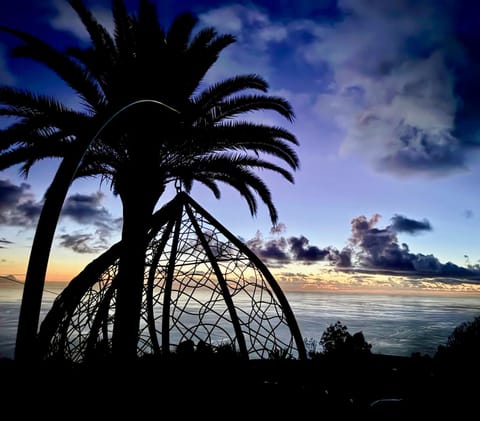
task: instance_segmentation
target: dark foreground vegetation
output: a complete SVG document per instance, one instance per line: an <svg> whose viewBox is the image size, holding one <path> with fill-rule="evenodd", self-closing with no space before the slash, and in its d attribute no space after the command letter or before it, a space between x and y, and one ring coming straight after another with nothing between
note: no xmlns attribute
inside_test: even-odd
<svg viewBox="0 0 480 421"><path fill-rule="evenodd" d="M79 365L45 362L34 367L25 365L21 366L10 360L1 361L1 393L3 410L18 415L26 415L33 407L37 416L47 415L61 407L68 408L67 416L120 415L134 410L136 420L140 416L154 413L165 414L166 408L181 418L196 416L206 419L220 419L242 416L256 419L256 415L282 417L295 415L300 416L315 414L319 420L323 414L335 414L339 416L382 416L386 414L412 416L420 413L441 415L447 411L467 415L477 404L479 367L459 361L444 361L421 356L403 357L369 354L348 357L322 357L307 361L287 360L260 360L244 361L236 359L173 358L160 360L142 359L128 367L105 362Z"/></svg>
<svg viewBox="0 0 480 421"><path fill-rule="evenodd" d="M239 419L260 419L264 418L295 419L306 416L321 419L333 415L340 419L349 416L371 419L397 419L423 416L445 418L466 419L478 410L478 380L480 376L479 347L480 317L471 322L463 324L455 329L445 346L441 346L434 357L415 355L408 357L391 356L372 353L363 337L355 343L363 345L355 348L346 348L340 343L352 343L349 338L353 338L341 324L332 325L321 338L324 352L313 353L308 360L302 361L282 358L282 354L273 354L269 360L243 360L232 353L212 353L199 348L161 358L153 357L143 358L128 366L106 360L75 365L70 363L52 361L34 365L19 364L11 360L0 360L2 410L7 414L22 416L34 411L37 417L50 416L65 418L122 416L128 414L135 419L152 415L158 418ZM337 345L332 345L332 339L337 339Z"/></svg>

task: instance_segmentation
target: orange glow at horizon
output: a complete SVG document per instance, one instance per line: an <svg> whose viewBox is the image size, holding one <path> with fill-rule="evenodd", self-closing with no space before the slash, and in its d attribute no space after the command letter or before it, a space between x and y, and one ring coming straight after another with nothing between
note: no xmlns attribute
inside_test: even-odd
<svg viewBox="0 0 480 421"><path fill-rule="evenodd" d="M471 283L460 280L443 280L432 277L421 277L405 274L391 275L350 271L343 272L321 264L309 265L292 264L281 268L270 268L271 272L283 290L287 292L331 292L399 294L455 294L480 296L480 284ZM46 282L68 282L81 272L92 259L92 255L80 255L76 258L58 255L52 258L49 265L46 278ZM19 281L24 282L27 263L9 260L9 264L2 264L0 276L14 275Z"/></svg>

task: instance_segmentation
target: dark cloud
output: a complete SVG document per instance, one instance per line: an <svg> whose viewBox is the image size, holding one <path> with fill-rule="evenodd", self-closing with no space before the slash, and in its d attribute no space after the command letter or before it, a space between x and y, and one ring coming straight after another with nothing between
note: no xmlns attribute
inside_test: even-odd
<svg viewBox="0 0 480 421"><path fill-rule="evenodd" d="M319 249L318 247L309 245L309 240L303 236L298 237L291 237L287 240L290 247L290 251L293 255L296 260L304 261L308 262L324 260L329 254L329 249Z"/></svg>
<svg viewBox="0 0 480 421"><path fill-rule="evenodd" d="M369 220L364 216L355 217L351 223L351 236L349 240L355 257L355 262L360 268L385 271L399 271L431 276L460 277L477 276L480 274L473 270L461 267L450 262L442 263L434 255L415 254L410 252L408 245L404 243L400 244L392 224L383 229L376 228L381 215L375 214ZM410 221L405 225L411 229L403 231L411 232L412 225L410 222L419 222L401 217L402 225L405 221Z"/></svg>
<svg viewBox="0 0 480 421"><path fill-rule="evenodd" d="M347 268L352 266L352 249L349 247L345 247L340 251L333 247L328 247L329 252L328 256L328 260L332 262L336 267L341 268Z"/></svg>
<svg viewBox="0 0 480 421"><path fill-rule="evenodd" d="M474 216L474 212L472 210L468 209L463 212L465 213L463 213L466 219L472 219Z"/></svg>
<svg viewBox="0 0 480 421"><path fill-rule="evenodd" d="M356 259L361 267L375 267L384 269L409 270L414 270L411 260L405 257L408 255L408 247L405 243L399 246L395 232L389 229L377 229L375 226L380 218L380 215L376 214L369 219L364 216L360 216L353 219L351 223L351 236L349 240L356 253L355 254Z"/></svg>
<svg viewBox="0 0 480 421"><path fill-rule="evenodd" d="M479 2L447 0L440 2L433 0L410 1L356 0L342 0L338 5L343 18L328 25L324 23L312 23L307 27L313 39L301 49L308 64L317 65L326 62L332 73L332 81L325 82L331 89L319 97L318 109L329 115L338 115L336 122L344 132L342 151L354 154L362 154L379 170L398 175L416 175L439 176L467 170L478 156L480 141L480 123L478 117L480 110L480 28L478 21L480 6Z"/></svg>
<svg viewBox="0 0 480 421"><path fill-rule="evenodd" d="M422 231L431 231L432 227L429 221L425 219L421 221L410 219L398 214L391 218L392 223L389 228L396 232L405 232L411 234L415 234Z"/></svg>
<svg viewBox="0 0 480 421"><path fill-rule="evenodd" d="M79 233L75 234L64 234L60 236L60 246L67 248L69 248L78 253L84 254L87 253L96 253L101 251L107 248L105 243L101 240L103 239L97 237L92 234L84 233Z"/></svg>
<svg viewBox="0 0 480 421"><path fill-rule="evenodd" d="M101 205L104 196L100 191L89 195L75 194L67 198L62 213L62 217L70 219L82 225L90 225L94 228L93 232L86 233L64 234L60 236L60 245L81 253L95 253L107 248L112 234L121 230L122 218L113 218L106 208ZM0 179L0 225L15 226L30 228L35 226L42 208L42 203L35 201L30 185L26 183L17 185L6 179ZM4 248L3 244L11 244L6 239L0 238L0 248Z"/></svg>
<svg viewBox="0 0 480 421"><path fill-rule="evenodd" d="M111 216L107 209L101 206L101 202L104 196L101 192L97 192L90 195L76 194L71 196L66 199L62 212L62 216L70 218L76 222L82 224L89 224L97 222L111 221Z"/></svg>
<svg viewBox="0 0 480 421"><path fill-rule="evenodd" d="M458 57L454 64L452 71L456 72L455 85L455 92L459 100L460 105L456 111L454 136L460 139L466 144L472 147L477 147L480 143L480 123L478 117L480 110L480 83L478 76L480 73L480 28L478 21L480 14L480 3L477 1L456 1L452 16L453 28L455 39L462 47L462 55Z"/></svg>
<svg viewBox="0 0 480 421"><path fill-rule="evenodd" d="M41 210L41 203L35 201L33 195L30 191L30 185L26 183L22 183L19 185L13 184L9 179L0 179L0 225L28 227L32 227L36 222Z"/></svg>
<svg viewBox="0 0 480 421"><path fill-rule="evenodd" d="M309 240L304 236L286 238L282 236L273 239L265 240L259 231L254 238L246 242L246 245L259 257L267 262L272 266L281 266L296 261L308 264L315 262L326 261L340 267L347 267L351 265L351 250L347 247L340 251L333 247L320 248L309 244ZM286 230L283 227L282 231Z"/></svg>
<svg viewBox="0 0 480 421"><path fill-rule="evenodd" d="M247 241L246 244L257 256L264 260L272 262L285 263L289 263L291 259L288 253L288 244L285 238L281 237L277 239L273 239L265 241L261 233L257 232L255 237L252 239Z"/></svg>
<svg viewBox="0 0 480 421"><path fill-rule="evenodd" d="M73 195L67 198L61 216L69 218L78 223L84 225L90 225L94 227L94 232L84 232L72 234L64 234L60 236L61 241L60 245L79 253L95 253L107 248L111 237L113 233L117 232L121 229L122 219L117 217L115 220L105 207L101 206L104 196L100 191L89 195L79 194Z"/></svg>
<svg viewBox="0 0 480 421"><path fill-rule="evenodd" d="M0 248L5 248L4 244L12 244L14 243L10 241L5 239L3 236L1 239L0 237Z"/></svg>
<svg viewBox="0 0 480 421"><path fill-rule="evenodd" d="M341 250L331 246L322 248L311 244L307 237L303 236L286 238L282 236L276 238L265 240L259 231L253 239L246 242L247 246L263 260L272 267L280 267L293 262L308 264L315 262L329 262L333 267L343 270L350 270L389 274L407 274L411 276L424 276L438 278L442 277L441 282L448 282L456 277L475 279L480 276L480 265L472 265L468 263L466 268L459 266L451 262L441 263L438 258L431 254L412 253L406 243L399 243L397 234L401 232L411 234L432 230L430 222L426 219L419 221L396 214L392 219L392 224L382 228L377 227L381 216L375 213L370 219L362 215L355 218L351 221L351 235L348 241L348 245Z"/></svg>

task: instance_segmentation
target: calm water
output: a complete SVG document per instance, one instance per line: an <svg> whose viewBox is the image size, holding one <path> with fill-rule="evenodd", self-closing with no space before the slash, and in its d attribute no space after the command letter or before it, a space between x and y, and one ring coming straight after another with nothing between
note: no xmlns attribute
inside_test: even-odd
<svg viewBox="0 0 480 421"><path fill-rule="evenodd" d="M288 292L287 297L296 316L303 337L318 340L325 329L331 324L339 320L348 327L350 334L362 330L367 341L373 345L372 352L407 356L414 352L433 355L440 344L444 344L454 328L463 322L471 320L480 314L480 297L466 297L426 295L420 296L313 292ZM4 285L0 284L0 357L12 357L13 353L22 289L20 285ZM46 292L42 310L42 319L55 298L55 294ZM59 293L64 286L50 284L47 288L54 293Z"/></svg>

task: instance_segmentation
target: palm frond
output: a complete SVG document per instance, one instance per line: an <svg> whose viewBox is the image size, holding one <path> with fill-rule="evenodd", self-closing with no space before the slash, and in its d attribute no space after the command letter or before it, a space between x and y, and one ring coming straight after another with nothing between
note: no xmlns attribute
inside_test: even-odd
<svg viewBox="0 0 480 421"><path fill-rule="evenodd" d="M248 112L264 110L271 110L276 112L284 117L291 122L293 122L295 116L292 108L288 101L280 97L275 96L257 95L244 95L228 99L213 107L211 111L211 117L213 122L218 122L224 119L231 118Z"/></svg>
<svg viewBox="0 0 480 421"><path fill-rule="evenodd" d="M119 59L124 62L126 58L131 59L135 53L135 37L132 29L134 25L132 17L129 14L123 0L114 0L112 10L113 10L115 46L119 54Z"/></svg>
<svg viewBox="0 0 480 421"><path fill-rule="evenodd" d="M91 39L95 50L99 52L98 57L101 57L105 63L112 63L116 61L116 53L114 41L109 33L104 26L100 24L91 12L85 5L82 0L68 0L71 6L81 20Z"/></svg>
<svg viewBox="0 0 480 421"><path fill-rule="evenodd" d="M174 20L172 24L167 33L166 41L169 49L173 51L181 52L186 50L193 30L198 21L198 19L190 13L186 12L177 16Z"/></svg>
<svg viewBox="0 0 480 421"><path fill-rule="evenodd" d="M198 95L191 101L202 111L207 111L211 105L222 101L228 96L239 93L241 91L249 89L253 89L267 92L268 88L267 82L260 76L253 74L243 75L232 77L211 85Z"/></svg>
<svg viewBox="0 0 480 421"><path fill-rule="evenodd" d="M88 71L84 69L67 55L58 51L42 40L27 33L8 28L4 26L0 26L0 30L11 34L26 43L15 47L12 51L13 57L18 57L29 58L45 65L52 70L63 80L93 109L101 106L104 101L104 95L98 84Z"/></svg>
<svg viewBox="0 0 480 421"><path fill-rule="evenodd" d="M62 158L68 150L68 145L56 142L55 144L44 142L40 145L41 142L35 142L35 144L16 148L0 154L0 170L3 170L17 164L22 164L22 170L24 173L26 168L30 168L33 164L43 159L50 158Z"/></svg>

